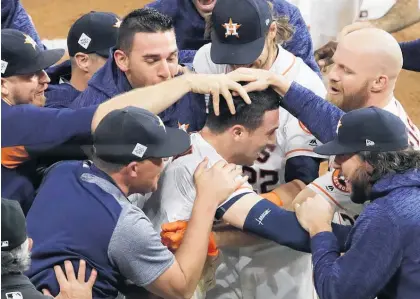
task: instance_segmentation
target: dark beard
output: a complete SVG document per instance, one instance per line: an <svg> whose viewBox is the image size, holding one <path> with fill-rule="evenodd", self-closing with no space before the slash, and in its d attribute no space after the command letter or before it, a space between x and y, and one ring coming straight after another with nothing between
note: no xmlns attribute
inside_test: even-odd
<svg viewBox="0 0 420 299"><path fill-rule="evenodd" d="M365 107L367 103L369 98L368 89L368 82L366 82L358 91L352 94L348 95L344 95L343 101L342 102L339 106L339 108L343 110L344 112L348 112Z"/></svg>
<svg viewBox="0 0 420 299"><path fill-rule="evenodd" d="M358 169L354 175L355 177L352 181L352 188L351 199L354 203L359 204L363 204L368 201L370 201L371 193L372 186L370 182L370 177L368 173L364 170L362 169Z"/></svg>

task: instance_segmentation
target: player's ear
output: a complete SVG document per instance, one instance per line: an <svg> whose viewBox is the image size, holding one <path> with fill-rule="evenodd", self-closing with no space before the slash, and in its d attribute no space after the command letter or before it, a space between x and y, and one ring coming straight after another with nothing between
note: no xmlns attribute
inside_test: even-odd
<svg viewBox="0 0 420 299"><path fill-rule="evenodd" d="M134 162L130 162L127 166L127 171L129 176L133 178L137 177L138 175L139 167L138 163L140 162L132 161Z"/></svg>
<svg viewBox="0 0 420 299"><path fill-rule="evenodd" d="M388 77L384 75L380 75L380 76L376 78L373 82L371 90L373 91L371 92L377 93L383 91L388 86L389 82L389 81Z"/></svg>
<svg viewBox="0 0 420 299"><path fill-rule="evenodd" d="M89 57L88 55L84 53L79 52L75 54L73 58L75 63L76 63L77 67L87 73L89 70Z"/></svg>
<svg viewBox="0 0 420 299"><path fill-rule="evenodd" d="M119 69L123 72L127 72L129 68L129 61L128 57L125 53L124 51L117 49L114 53L114 58L117 65Z"/></svg>
<svg viewBox="0 0 420 299"><path fill-rule="evenodd" d="M234 140L237 141L241 139L245 136L246 136L247 132L246 128L244 126L240 125L234 125L234 126L229 129L231 130L229 130Z"/></svg>
<svg viewBox="0 0 420 299"><path fill-rule="evenodd" d="M9 89L8 86L9 88L8 80L4 78L1 78L1 92L2 98L5 97L7 97L10 93Z"/></svg>

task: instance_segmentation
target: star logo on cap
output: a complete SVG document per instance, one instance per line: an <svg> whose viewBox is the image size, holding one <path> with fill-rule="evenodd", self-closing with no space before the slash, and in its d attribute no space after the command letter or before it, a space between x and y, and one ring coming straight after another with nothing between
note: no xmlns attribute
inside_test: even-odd
<svg viewBox="0 0 420 299"><path fill-rule="evenodd" d="M163 122L159 116L155 116L158 118L159 124L160 127L164 127L163 128L165 131L166 133L166 128Z"/></svg>
<svg viewBox="0 0 420 299"><path fill-rule="evenodd" d="M116 18L116 22L113 26L113 27L118 28L120 28L120 26L122 22L120 19Z"/></svg>
<svg viewBox="0 0 420 299"><path fill-rule="evenodd" d="M25 37L24 45L25 44L30 44L34 49L35 51L36 47L36 43L29 35L23 34Z"/></svg>
<svg viewBox="0 0 420 299"><path fill-rule="evenodd" d="M229 23L226 23L222 24L222 28L223 26L226 30L225 34L225 38L227 38L229 36L237 36L235 37L239 38L239 35L237 31L242 25L237 23L233 23L232 18L229 18Z"/></svg>

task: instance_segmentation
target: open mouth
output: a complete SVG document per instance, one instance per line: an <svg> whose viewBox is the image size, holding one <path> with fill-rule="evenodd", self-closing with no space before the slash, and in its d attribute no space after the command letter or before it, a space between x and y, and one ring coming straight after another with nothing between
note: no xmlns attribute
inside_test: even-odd
<svg viewBox="0 0 420 299"><path fill-rule="evenodd" d="M195 0L197 8L203 12L208 13L212 12L213 9L215 5L217 0Z"/></svg>
<svg viewBox="0 0 420 299"><path fill-rule="evenodd" d="M330 86L329 89L329 93L333 94L337 94L341 92L340 91L339 89L332 86Z"/></svg>

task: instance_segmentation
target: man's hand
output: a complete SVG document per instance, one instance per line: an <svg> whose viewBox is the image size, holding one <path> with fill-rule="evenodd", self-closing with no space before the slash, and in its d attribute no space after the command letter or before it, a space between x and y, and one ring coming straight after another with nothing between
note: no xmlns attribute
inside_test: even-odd
<svg viewBox="0 0 420 299"><path fill-rule="evenodd" d="M229 74L214 74L210 75L206 74L185 74L186 78L190 87L191 92L201 94L210 94L212 95L214 110L216 115L220 115L219 110L220 95L222 95L226 101L230 111L233 115L236 113L232 98L231 92L235 92L242 97L247 104L251 104L251 101L246 91L238 82L251 82L257 79L254 75L238 73L233 72Z"/></svg>
<svg viewBox="0 0 420 299"><path fill-rule="evenodd" d="M248 180L248 176L242 176L242 167L233 164L229 164L221 159L210 168L208 168L208 160L206 157L198 166L194 174L194 180L196 188L197 198L203 198L208 199L210 195L216 202L218 205L222 203L236 190Z"/></svg>
<svg viewBox="0 0 420 299"><path fill-rule="evenodd" d="M334 212L329 202L319 195L312 198L308 198L305 202L295 205L295 210L297 218L302 227L309 233L311 237L321 232L326 231L332 231L331 224L333 218Z"/></svg>
<svg viewBox="0 0 420 299"><path fill-rule="evenodd" d="M338 44L339 43L335 41L331 41L326 44L314 52L315 59L319 66L322 72L323 71L324 72L326 68L332 64L333 64L332 58L336 50Z"/></svg>
<svg viewBox="0 0 420 299"><path fill-rule="evenodd" d="M60 289L60 293L54 298L59 299L92 299L92 289L96 279L97 275L97 271L94 269L92 269L91 274L87 282L85 282L86 264L85 260L80 260L78 274L77 279L74 272L73 264L69 261L65 261L65 268L66 274L64 274L60 266L54 266L54 270L59 284ZM42 291L44 295L52 296L48 289L43 289Z"/></svg>
<svg viewBox="0 0 420 299"><path fill-rule="evenodd" d="M240 68L229 74L235 73L241 75L246 75L256 77L257 79L249 83L244 86L246 92L258 91L262 91L268 88L268 87L272 87L278 94L282 96L287 93L288 89L290 88L291 82L287 80L284 76L278 75L268 70L261 69L247 68Z"/></svg>

